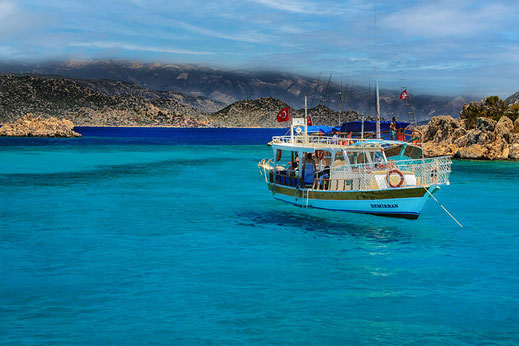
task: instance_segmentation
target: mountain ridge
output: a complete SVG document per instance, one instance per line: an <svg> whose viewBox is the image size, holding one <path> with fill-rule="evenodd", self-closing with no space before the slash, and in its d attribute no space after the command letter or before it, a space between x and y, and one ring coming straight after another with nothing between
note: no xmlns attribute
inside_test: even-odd
<svg viewBox="0 0 519 346"><path fill-rule="evenodd" d="M33 73L58 75L70 78L95 79L105 79L135 83L143 88L160 91L171 91L195 97L205 97L220 105L227 106L237 101L267 97L272 97L282 100L292 107L298 109L303 107L305 95L309 95L309 107L311 108L319 104L323 96L327 95L325 105L334 110L339 110L338 94L341 90L341 85L331 83L327 91L327 83L318 81L317 79L284 72L262 71L227 70L199 65L177 64L145 63L134 61L102 59L102 60L51 62L35 64L7 63L0 64L0 72ZM476 100L476 98L456 95L452 97L429 95L415 95L411 93L413 104L418 121L427 120L436 115L449 114L458 115L465 103ZM374 101L374 95L369 96L368 87L351 87L342 90L346 100L345 110L352 110L366 114L369 108L368 100ZM407 116L399 97L400 91L382 89L381 94L381 110L383 117L388 119L394 116L407 121Z"/></svg>

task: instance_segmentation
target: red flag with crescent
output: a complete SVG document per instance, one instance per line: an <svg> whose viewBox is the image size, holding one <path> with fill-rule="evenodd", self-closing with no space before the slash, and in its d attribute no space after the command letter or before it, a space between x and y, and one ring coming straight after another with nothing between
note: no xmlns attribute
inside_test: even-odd
<svg viewBox="0 0 519 346"><path fill-rule="evenodd" d="M312 126L312 122L311 117L308 117L307 120L307 124L308 126Z"/></svg>
<svg viewBox="0 0 519 346"><path fill-rule="evenodd" d="M278 112L277 117L277 121L280 122L288 121L290 119L289 112L290 114L290 109L291 108L287 107Z"/></svg>
<svg viewBox="0 0 519 346"><path fill-rule="evenodd" d="M407 92L407 90L406 90L402 91L402 92L400 96L400 99L403 100L406 98L410 97L409 96Z"/></svg>

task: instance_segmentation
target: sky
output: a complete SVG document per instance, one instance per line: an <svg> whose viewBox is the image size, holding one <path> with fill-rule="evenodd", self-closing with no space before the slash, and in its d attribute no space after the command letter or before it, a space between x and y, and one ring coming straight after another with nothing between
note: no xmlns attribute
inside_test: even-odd
<svg viewBox="0 0 519 346"><path fill-rule="evenodd" d="M222 0L212 1L190 0L31 0L0 0L0 60L19 61L77 60L106 58L178 64L197 64L234 70L270 70L294 73L327 79L331 72L334 81L359 85L373 85L377 63L381 88L396 89L405 86L416 93L429 93L441 95L508 96L519 90L519 2L515 0L483 1L449 0L421 1L381 1L376 2L376 36L373 0L362 0Z"/></svg>

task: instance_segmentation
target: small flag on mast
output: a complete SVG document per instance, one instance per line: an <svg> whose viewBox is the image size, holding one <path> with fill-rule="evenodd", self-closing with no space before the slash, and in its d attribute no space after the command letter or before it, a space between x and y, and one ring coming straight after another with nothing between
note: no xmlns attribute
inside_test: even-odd
<svg viewBox="0 0 519 346"><path fill-rule="evenodd" d="M287 107L278 112L277 117L277 121L280 122L288 121L290 119L289 112L290 114L290 109L291 108Z"/></svg>
<svg viewBox="0 0 519 346"><path fill-rule="evenodd" d="M312 121L310 115L307 119L307 126L312 126Z"/></svg>
<svg viewBox="0 0 519 346"><path fill-rule="evenodd" d="M407 90L406 90L402 91L402 92L400 96L400 99L403 100L406 98L410 97L409 96L407 92Z"/></svg>

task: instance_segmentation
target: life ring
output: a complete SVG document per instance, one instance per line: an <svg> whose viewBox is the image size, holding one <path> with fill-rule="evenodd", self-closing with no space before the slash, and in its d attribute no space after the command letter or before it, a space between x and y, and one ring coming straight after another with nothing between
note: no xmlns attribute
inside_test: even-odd
<svg viewBox="0 0 519 346"><path fill-rule="evenodd" d="M389 186L393 188L402 186L405 180L404 175L400 170L395 168L388 171L386 175L386 180ZM390 179L391 174L392 174L395 173L399 175L400 176L400 180L398 184L393 184Z"/></svg>
<svg viewBox="0 0 519 346"><path fill-rule="evenodd" d="M276 161L280 161L282 156L282 151L279 149L277 149L276 154Z"/></svg>
<svg viewBox="0 0 519 346"><path fill-rule="evenodd" d="M322 160L323 159L325 155L324 151L320 150L316 150L318 151L315 151L316 158L319 160Z"/></svg>

